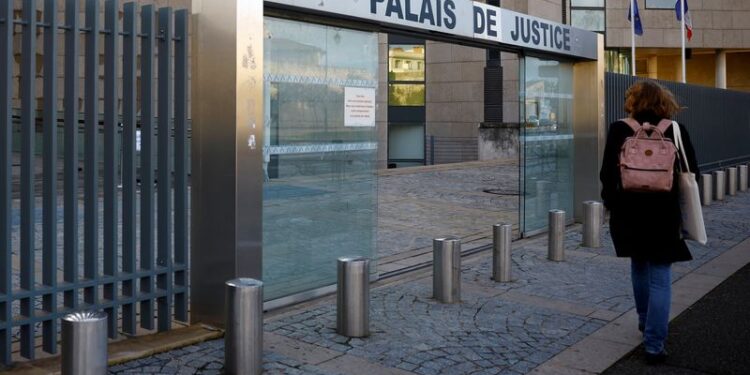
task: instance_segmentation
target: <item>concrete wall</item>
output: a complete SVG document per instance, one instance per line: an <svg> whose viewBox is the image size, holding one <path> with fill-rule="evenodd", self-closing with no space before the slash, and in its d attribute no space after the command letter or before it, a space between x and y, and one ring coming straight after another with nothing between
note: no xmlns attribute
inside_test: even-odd
<svg viewBox="0 0 750 375"><path fill-rule="evenodd" d="M426 134L441 137L476 137L478 124L483 121L484 101L484 69L486 62L486 53L484 49L475 48L439 42L427 41L426 46L426 76L427 80L426 97Z"/></svg>

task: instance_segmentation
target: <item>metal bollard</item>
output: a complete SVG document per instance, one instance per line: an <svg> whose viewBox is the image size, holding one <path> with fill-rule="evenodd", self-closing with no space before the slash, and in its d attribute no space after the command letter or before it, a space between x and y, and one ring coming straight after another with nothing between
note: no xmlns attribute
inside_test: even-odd
<svg viewBox="0 0 750 375"><path fill-rule="evenodd" d="M583 247L597 248L601 246L601 231L603 211L603 206L600 202L594 201L587 201L583 203L584 207L583 241Z"/></svg>
<svg viewBox="0 0 750 375"><path fill-rule="evenodd" d="M737 168L739 168L739 189L742 193L748 190L748 165L741 165Z"/></svg>
<svg viewBox="0 0 750 375"><path fill-rule="evenodd" d="M460 259L461 241L456 237L450 236L443 238L438 238L433 240L433 297L443 303L459 303L460 299L461 279L460 279L461 257Z"/></svg>
<svg viewBox="0 0 750 375"><path fill-rule="evenodd" d="M247 278L238 278L225 282L226 292L225 370L227 374L261 374L263 370L263 281Z"/></svg>
<svg viewBox="0 0 750 375"><path fill-rule="evenodd" d="M715 199L718 201L723 201L725 196L726 188L726 177L724 171L714 171L715 187Z"/></svg>
<svg viewBox="0 0 750 375"><path fill-rule="evenodd" d="M503 223L493 225L493 279L497 282L511 282L511 277L512 262L511 255L512 225Z"/></svg>
<svg viewBox="0 0 750 375"><path fill-rule="evenodd" d="M728 169L728 189L727 193L731 196L735 196L737 193L737 168L735 167L731 167L729 168Z"/></svg>
<svg viewBox="0 0 750 375"><path fill-rule="evenodd" d="M369 335L369 313L370 293L369 288L370 260L363 257L345 257L337 259L337 273L338 277L337 292L337 332L341 335L349 337L365 337Z"/></svg>
<svg viewBox="0 0 750 375"><path fill-rule="evenodd" d="M713 198L713 179L711 174L701 174L701 189L702 191L701 198L703 206L710 206L712 202Z"/></svg>
<svg viewBox="0 0 750 375"><path fill-rule="evenodd" d="M561 210L550 210L548 215L549 219L548 244L548 259L552 261L560 262L564 261L564 240L565 218L565 211Z"/></svg>
<svg viewBox="0 0 750 375"><path fill-rule="evenodd" d="M79 312L63 316L61 325L62 335L62 348L61 371L62 375L92 375L107 374L108 370L107 341L107 314L102 312Z"/></svg>

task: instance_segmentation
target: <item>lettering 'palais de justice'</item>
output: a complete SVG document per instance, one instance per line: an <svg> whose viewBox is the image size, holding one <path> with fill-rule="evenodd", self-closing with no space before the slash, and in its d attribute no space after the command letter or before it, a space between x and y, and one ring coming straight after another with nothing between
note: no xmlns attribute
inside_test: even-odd
<svg viewBox="0 0 750 375"><path fill-rule="evenodd" d="M444 26L449 29L454 29L456 25L456 13L455 15L456 3L452 0L371 0L371 5L370 10L372 14L377 14L381 13L388 17L396 17L402 20L442 27Z"/></svg>
<svg viewBox="0 0 750 375"><path fill-rule="evenodd" d="M520 16L515 16L515 29L511 31L511 37L515 42L521 41L525 43L530 43L535 45L553 48L560 50L570 51L570 29L541 21L528 19Z"/></svg>

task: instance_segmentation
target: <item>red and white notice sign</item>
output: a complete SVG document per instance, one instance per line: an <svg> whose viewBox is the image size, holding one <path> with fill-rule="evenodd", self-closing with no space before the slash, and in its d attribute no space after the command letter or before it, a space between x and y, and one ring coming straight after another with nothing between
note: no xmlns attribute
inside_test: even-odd
<svg viewBox="0 0 750 375"><path fill-rule="evenodd" d="M348 127L375 127L376 91L374 88L351 87L345 87L344 114L344 125Z"/></svg>

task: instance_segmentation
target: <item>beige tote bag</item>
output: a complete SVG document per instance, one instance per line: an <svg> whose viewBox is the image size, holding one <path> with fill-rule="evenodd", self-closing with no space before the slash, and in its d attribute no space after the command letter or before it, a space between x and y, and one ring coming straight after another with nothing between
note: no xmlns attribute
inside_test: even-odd
<svg viewBox="0 0 750 375"><path fill-rule="evenodd" d="M676 145L679 151L680 170L678 181L679 186L679 196L682 219L681 225L683 238L696 241L704 246L707 242L707 237L700 199L699 188L695 178L695 174L689 171L689 164L686 156L679 126L677 122L673 121L673 129Z"/></svg>

